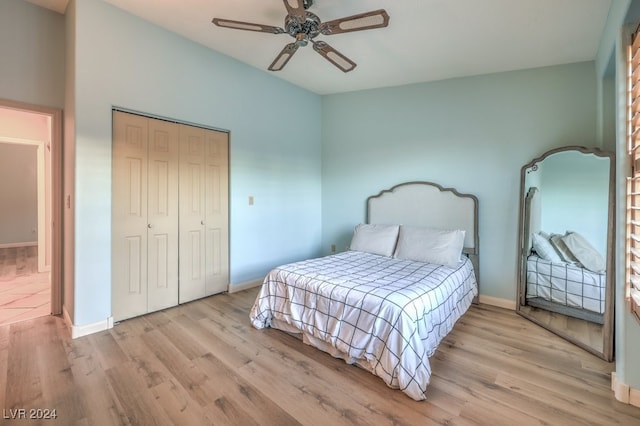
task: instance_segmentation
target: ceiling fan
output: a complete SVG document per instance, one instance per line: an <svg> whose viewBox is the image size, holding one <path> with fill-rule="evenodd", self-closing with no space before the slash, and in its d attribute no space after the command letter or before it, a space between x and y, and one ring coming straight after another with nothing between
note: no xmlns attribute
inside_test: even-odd
<svg viewBox="0 0 640 426"><path fill-rule="evenodd" d="M295 42L287 44L267 69L271 71L281 71L300 46L306 46L310 41L315 51L344 72L352 71L357 64L323 41L314 39L319 35L330 35L363 30L387 27L389 20L389 16L385 10L381 9L324 22L315 14L306 10L313 5L313 0L283 0L287 11L283 28L272 26L232 20L216 18L211 21L218 26L228 28L277 34L282 34L286 33L295 38Z"/></svg>

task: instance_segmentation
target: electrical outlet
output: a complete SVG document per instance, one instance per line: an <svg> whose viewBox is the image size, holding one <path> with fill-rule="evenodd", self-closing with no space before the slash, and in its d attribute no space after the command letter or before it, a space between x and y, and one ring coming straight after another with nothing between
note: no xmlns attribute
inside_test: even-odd
<svg viewBox="0 0 640 426"><path fill-rule="evenodd" d="M336 252L336 246L337 245L333 244L331 246L331 252L334 253Z"/></svg>
<svg viewBox="0 0 640 426"><path fill-rule="evenodd" d="M253 196L249 196L248 199L248 204L250 205L254 205L254 198Z"/></svg>

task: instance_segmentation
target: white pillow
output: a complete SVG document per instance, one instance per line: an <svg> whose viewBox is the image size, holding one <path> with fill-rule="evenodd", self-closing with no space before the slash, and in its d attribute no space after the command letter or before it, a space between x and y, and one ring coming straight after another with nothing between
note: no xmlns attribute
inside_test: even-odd
<svg viewBox="0 0 640 426"><path fill-rule="evenodd" d="M382 255L387 256L392 256L395 249L399 231L399 225L362 224L355 226L354 234L351 241L350 250Z"/></svg>
<svg viewBox="0 0 640 426"><path fill-rule="evenodd" d="M464 242L465 234L465 230L443 230L439 229L401 226L397 248L394 256L398 258L443 265L453 268L457 267L460 260Z"/></svg>
<svg viewBox="0 0 640 426"><path fill-rule="evenodd" d="M565 235L555 234L551 234L550 241L552 245L556 250L559 254L562 260L566 262L575 264L579 262L578 261L571 251L566 245L563 239Z"/></svg>
<svg viewBox="0 0 640 426"><path fill-rule="evenodd" d="M606 270L606 260L582 235L575 232L571 232L566 234L562 239L575 258L582 264L584 268L588 269L594 272L600 272Z"/></svg>
<svg viewBox="0 0 640 426"><path fill-rule="evenodd" d="M562 262L562 260L550 242L548 238L545 238L544 234L538 233L534 233L532 236L532 242L533 248L540 258L553 262Z"/></svg>

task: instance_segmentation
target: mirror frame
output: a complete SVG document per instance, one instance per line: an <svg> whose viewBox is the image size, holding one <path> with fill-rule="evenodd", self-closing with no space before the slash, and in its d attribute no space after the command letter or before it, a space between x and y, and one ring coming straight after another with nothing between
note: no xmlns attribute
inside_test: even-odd
<svg viewBox="0 0 640 426"><path fill-rule="evenodd" d="M612 361L614 357L614 348L613 344L614 332L615 268L614 242L615 216L615 155L610 152L602 151L597 148L588 148L580 146L567 146L549 150L525 165L521 169L518 241L518 291L516 303L516 312L520 315L608 362ZM561 329L548 325L521 309L525 305L526 299L526 274L527 250L523 247L524 241L525 200L526 194L525 181L526 171L553 154L569 151L574 151L586 154L590 154L609 159L609 196L607 233L606 248L607 246L606 261L607 268L606 275L605 306L603 317L603 343L601 352L578 340Z"/></svg>

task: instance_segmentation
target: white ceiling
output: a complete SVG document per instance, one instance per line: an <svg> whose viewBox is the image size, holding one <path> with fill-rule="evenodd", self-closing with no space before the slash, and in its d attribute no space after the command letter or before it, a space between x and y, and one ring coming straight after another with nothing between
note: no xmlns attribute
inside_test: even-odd
<svg viewBox="0 0 640 426"><path fill-rule="evenodd" d="M311 46L299 49L285 68L274 75L319 94L326 94L381 87L592 60L594 59L612 0L321 0L316 0L310 10L325 21L382 8L386 9L390 17L389 27L385 28L330 36L317 36L358 64L354 71L345 74L315 52ZM211 23L212 17L217 17L282 27L286 11L282 0L103 0L120 8L238 60L265 71L282 48L293 40L287 33L278 35L216 27ZM26 0L62 12L68 0Z"/></svg>
<svg viewBox="0 0 640 426"><path fill-rule="evenodd" d="M50 9L59 13L64 14L69 0L25 0L36 5Z"/></svg>

